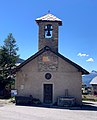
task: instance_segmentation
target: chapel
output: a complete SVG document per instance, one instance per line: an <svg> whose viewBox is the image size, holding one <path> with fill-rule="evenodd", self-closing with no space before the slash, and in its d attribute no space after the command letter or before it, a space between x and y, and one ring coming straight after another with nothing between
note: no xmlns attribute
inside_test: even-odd
<svg viewBox="0 0 97 120"><path fill-rule="evenodd" d="M36 22L39 27L38 38L38 51L33 55L18 66L17 65L16 72L16 83L15 85L17 92L17 101L19 97L18 96L25 97L29 97L29 96L40 100L42 104L52 105L56 103L56 104L60 106L63 105L82 105L82 95L81 91L82 85L82 75L84 74L88 74L88 71L84 69L80 66L70 60L62 55L62 54L58 52L58 43L59 27L62 26L62 20L50 13L47 14L37 19L36 18Z"/></svg>

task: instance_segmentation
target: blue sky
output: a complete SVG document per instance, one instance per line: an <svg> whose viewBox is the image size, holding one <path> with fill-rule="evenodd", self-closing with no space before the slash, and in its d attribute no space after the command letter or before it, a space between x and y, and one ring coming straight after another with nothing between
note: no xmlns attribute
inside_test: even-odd
<svg viewBox="0 0 97 120"><path fill-rule="evenodd" d="M9 33L12 33L14 37L19 48L18 55L19 53L21 58L26 59L38 51L38 27L36 23L35 24L35 19L44 15L48 13L48 10L50 10L52 14L53 14L62 20L63 24L59 29L59 52L66 57L75 62L81 66L89 71L96 70L97 70L97 0L46 0L38 0L40 1L32 0L0 0L0 46L4 44L2 43Z"/></svg>

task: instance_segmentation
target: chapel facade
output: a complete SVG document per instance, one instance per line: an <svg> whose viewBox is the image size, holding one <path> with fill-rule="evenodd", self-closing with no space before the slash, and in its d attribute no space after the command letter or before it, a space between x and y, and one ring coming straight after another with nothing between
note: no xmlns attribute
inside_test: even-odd
<svg viewBox="0 0 97 120"><path fill-rule="evenodd" d="M80 66L70 60L62 55L58 52L58 42L59 26L62 26L62 20L53 15L49 13L37 19L36 18L36 22L39 27L38 38L38 52L33 55L22 63L16 68L16 82L17 96L24 96L26 97L33 96L33 98L37 98L38 99L44 104L50 104L58 103L58 98L62 98L60 97L67 98L74 98L75 102L75 104L80 105L82 104L82 95L81 91L82 83L82 75L84 74L88 74L88 71L87 71Z"/></svg>

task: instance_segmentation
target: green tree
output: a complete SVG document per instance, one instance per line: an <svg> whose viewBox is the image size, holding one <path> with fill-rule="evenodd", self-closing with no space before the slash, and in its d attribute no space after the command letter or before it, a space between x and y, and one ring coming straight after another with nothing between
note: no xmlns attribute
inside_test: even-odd
<svg viewBox="0 0 97 120"><path fill-rule="evenodd" d="M7 76L7 71L6 67L8 59L7 60L8 57L7 50L3 45L0 50L0 74L3 78L4 80Z"/></svg>
<svg viewBox="0 0 97 120"><path fill-rule="evenodd" d="M13 33L9 33L9 35L7 37L4 41L4 45L2 47L1 45L0 52L0 79L1 77L0 81L4 86L3 87L7 85L8 84L13 83L14 79L14 74L13 76L12 71L15 67L16 62L19 57L19 55L17 55L18 48L16 44L16 41L12 34Z"/></svg>
<svg viewBox="0 0 97 120"><path fill-rule="evenodd" d="M5 40L4 39L4 44L5 45L1 46L0 55L0 62L1 70L2 70L1 74L3 77L5 79L12 76L12 70L15 66L15 64L19 56L17 54L18 48L16 44L16 41L11 32Z"/></svg>

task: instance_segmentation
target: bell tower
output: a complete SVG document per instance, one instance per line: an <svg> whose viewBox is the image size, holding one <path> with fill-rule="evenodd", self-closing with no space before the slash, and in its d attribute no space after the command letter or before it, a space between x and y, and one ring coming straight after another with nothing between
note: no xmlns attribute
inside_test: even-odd
<svg viewBox="0 0 97 120"><path fill-rule="evenodd" d="M59 28L58 27L62 25L62 21L60 19L53 15L49 13L41 17L36 19L36 23L37 23L39 27L39 31L38 35L39 39L38 44L38 50L39 50L45 47L45 46L49 46L53 51L58 52L58 30Z"/></svg>

